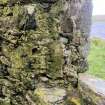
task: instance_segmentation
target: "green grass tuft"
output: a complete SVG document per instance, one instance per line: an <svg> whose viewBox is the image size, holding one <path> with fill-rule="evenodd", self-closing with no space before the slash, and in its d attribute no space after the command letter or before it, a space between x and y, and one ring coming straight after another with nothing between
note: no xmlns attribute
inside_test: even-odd
<svg viewBox="0 0 105 105"><path fill-rule="evenodd" d="M97 38L93 38L91 41L91 47L90 52L88 58L89 65L89 69L88 73L96 76L97 77L104 79L105 79L105 40L104 40Z"/></svg>

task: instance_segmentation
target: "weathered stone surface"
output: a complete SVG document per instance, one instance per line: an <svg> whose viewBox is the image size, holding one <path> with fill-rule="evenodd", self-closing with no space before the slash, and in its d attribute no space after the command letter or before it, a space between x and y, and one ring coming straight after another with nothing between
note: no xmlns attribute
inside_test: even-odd
<svg viewBox="0 0 105 105"><path fill-rule="evenodd" d="M87 42L88 44L88 33L86 37L84 28L82 34L82 26L79 25L84 23L87 19L82 23L83 18L80 16L86 12L85 5L91 11L91 7L87 4L91 4L91 0L83 2L79 0L48 0L0 0L0 105L47 105L46 101L41 98L47 97L48 101L50 100L51 105L55 105L55 102L58 101L58 105L61 105L61 102L64 105L70 105L74 104L78 105L80 104L78 96L73 98L72 95L65 94L67 93L72 93L73 87L77 88L78 78L78 73L83 72L87 70L87 63L86 59L88 50ZM45 92L44 96L37 97L38 91ZM92 17L90 11L89 13L89 19ZM43 87L38 87L40 83ZM89 20L89 26L92 21ZM64 96L66 98L64 101Z"/></svg>
<svg viewBox="0 0 105 105"><path fill-rule="evenodd" d="M76 75L79 73L85 72L88 68L87 58L89 47L89 32L91 23L92 5L91 0L64 0L63 3L64 4L63 9L61 15L61 25L60 40L63 45L64 53L64 57L65 61L64 66L64 70L65 76L66 74L72 83L75 84L77 83L78 76Z"/></svg>
<svg viewBox="0 0 105 105"><path fill-rule="evenodd" d="M66 90L58 87L48 87L41 86L37 87L37 88L34 93L42 102L46 103L46 105L59 105L57 104L61 105L61 103L63 103L67 95Z"/></svg>
<svg viewBox="0 0 105 105"><path fill-rule="evenodd" d="M83 104L84 105L105 105L105 81L98 78L93 77L86 74L81 74L79 78L79 90L82 98Z"/></svg>
<svg viewBox="0 0 105 105"><path fill-rule="evenodd" d="M69 86L69 87L65 89L64 87L59 87L57 86L53 87L49 85L41 84L39 84L34 92L36 99L38 100L36 104L41 103L41 105L81 105L81 99L80 99L78 91L71 86Z"/></svg>

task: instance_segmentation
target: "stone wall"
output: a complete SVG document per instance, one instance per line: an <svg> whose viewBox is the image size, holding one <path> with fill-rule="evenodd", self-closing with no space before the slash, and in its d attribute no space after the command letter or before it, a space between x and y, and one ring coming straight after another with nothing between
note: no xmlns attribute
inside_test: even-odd
<svg viewBox="0 0 105 105"><path fill-rule="evenodd" d="M78 73L84 73L88 68L87 59L86 59L88 52L89 44L89 40L88 40L90 28L91 20L91 0L0 0L0 105L80 105L80 100L78 96L77 88L78 84Z"/></svg>

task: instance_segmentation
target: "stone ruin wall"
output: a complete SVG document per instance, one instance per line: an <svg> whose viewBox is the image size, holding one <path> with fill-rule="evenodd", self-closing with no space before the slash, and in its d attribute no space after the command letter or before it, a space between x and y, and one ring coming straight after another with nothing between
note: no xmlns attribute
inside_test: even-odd
<svg viewBox="0 0 105 105"><path fill-rule="evenodd" d="M91 21L91 10L92 12L91 0L0 0L0 105L79 105L79 99L75 101L72 97L73 97L74 93L79 92L76 91L78 86L78 74L85 72L88 68L87 58L89 46L89 36ZM75 99L77 99L77 95L75 95Z"/></svg>

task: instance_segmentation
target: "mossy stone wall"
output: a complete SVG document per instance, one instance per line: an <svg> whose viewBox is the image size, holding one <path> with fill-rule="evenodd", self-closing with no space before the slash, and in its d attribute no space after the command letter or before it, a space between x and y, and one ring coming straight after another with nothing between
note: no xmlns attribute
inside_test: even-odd
<svg viewBox="0 0 105 105"><path fill-rule="evenodd" d="M0 105L59 105L68 105L68 102L69 98L68 92L72 92L73 89L77 87L78 81L78 73L86 71L88 68L86 59L88 50L88 40L89 32L91 21L90 19L91 15L91 5L90 7L91 1L89 0L31 0L0 0ZM47 102L41 97L45 97L46 93L49 98ZM88 8L87 14L88 18L86 17L82 17L87 9ZM75 100L74 103L78 103ZM86 26L89 27L82 28ZM70 103L73 100L71 99Z"/></svg>

